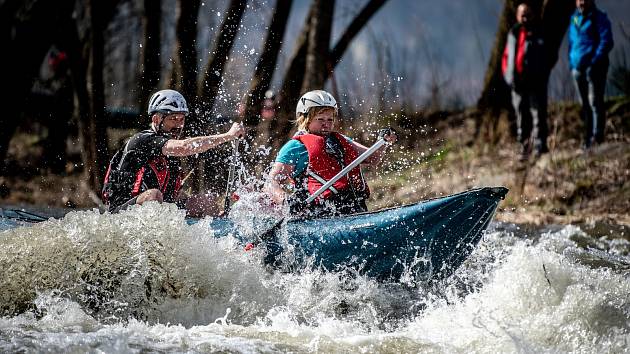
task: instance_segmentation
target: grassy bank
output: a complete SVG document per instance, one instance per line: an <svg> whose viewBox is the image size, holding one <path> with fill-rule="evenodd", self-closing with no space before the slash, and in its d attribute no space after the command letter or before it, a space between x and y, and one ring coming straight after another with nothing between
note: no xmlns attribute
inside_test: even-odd
<svg viewBox="0 0 630 354"><path fill-rule="evenodd" d="M550 152L538 158L532 157L527 161L519 161L519 147L507 133L493 133L494 137L475 140L473 115L466 112L447 117L435 127L437 131L431 139L435 145L426 144L415 151L396 150L387 164L396 165L395 160L405 159L419 162L398 171L386 165L378 173L371 171L370 176L373 193L372 207L376 208L395 205L460 191L477 186L489 186L500 185L510 188L510 192L501 206L497 218L504 221L538 224L557 223L585 223L608 220L617 223L630 225L630 125L630 103L626 98L609 101L609 118L605 143L585 151L580 148L582 128L579 116L579 106L559 104L550 107ZM497 131L509 131L507 121L499 122ZM486 144L484 140L496 140L496 144Z"/></svg>

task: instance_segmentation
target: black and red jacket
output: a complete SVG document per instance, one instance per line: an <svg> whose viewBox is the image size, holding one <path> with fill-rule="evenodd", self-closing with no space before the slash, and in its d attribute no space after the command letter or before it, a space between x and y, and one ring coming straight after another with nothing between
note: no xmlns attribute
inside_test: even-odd
<svg viewBox="0 0 630 354"><path fill-rule="evenodd" d="M106 173L102 193L104 202L108 204L111 211L143 192L150 189L157 189L161 191L165 202L176 202L182 182L181 169L179 159L163 155L161 149L169 138L152 130L146 130L132 136L124 147L115 154L110 163Z"/></svg>
<svg viewBox="0 0 630 354"><path fill-rule="evenodd" d="M327 181L331 179L345 167L357 158L359 154L351 143L342 135L338 133L332 133L325 137L313 134L304 134L293 137L304 145L308 151L309 161L305 174L306 184L309 194L313 194ZM360 165L351 170L348 174L341 178L328 189L319 196L318 199L328 199L337 195L350 194L355 198L366 199L369 197L369 188L362 174Z"/></svg>

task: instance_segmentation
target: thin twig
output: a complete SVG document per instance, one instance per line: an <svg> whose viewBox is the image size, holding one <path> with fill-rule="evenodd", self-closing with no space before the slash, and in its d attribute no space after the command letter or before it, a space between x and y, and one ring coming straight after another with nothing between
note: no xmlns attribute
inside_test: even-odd
<svg viewBox="0 0 630 354"><path fill-rule="evenodd" d="M544 275L550 287L552 287L551 283L549 279L547 271L544 262L542 265L544 273Z"/></svg>
<svg viewBox="0 0 630 354"><path fill-rule="evenodd" d="M186 183L187 179L191 176L195 169L194 166L189 172L182 180L181 184L182 186Z"/></svg>

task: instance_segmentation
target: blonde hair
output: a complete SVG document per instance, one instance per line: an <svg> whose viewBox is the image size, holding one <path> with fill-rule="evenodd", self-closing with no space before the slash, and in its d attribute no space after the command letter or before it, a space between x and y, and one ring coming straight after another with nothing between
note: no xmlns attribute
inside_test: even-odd
<svg viewBox="0 0 630 354"><path fill-rule="evenodd" d="M314 107L309 110L307 114L301 113L296 117L295 124L297 127L298 131L302 130L307 131L308 126L311 122L314 116L322 111L327 109L331 109L334 111L333 116L336 121L337 117L337 110L332 107L324 106Z"/></svg>

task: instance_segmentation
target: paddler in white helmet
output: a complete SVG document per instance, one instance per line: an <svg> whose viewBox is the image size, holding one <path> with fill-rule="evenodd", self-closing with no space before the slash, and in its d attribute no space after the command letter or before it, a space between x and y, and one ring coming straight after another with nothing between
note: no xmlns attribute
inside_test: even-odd
<svg viewBox="0 0 630 354"><path fill-rule="evenodd" d="M211 202L202 196L195 196L185 199L179 193L182 182L182 178L179 158L205 152L214 147L237 138L245 133L241 123L234 123L226 133L215 135L193 137L182 139L180 135L184 127L189 110L185 99L178 91L167 89L158 91L150 98L147 112L151 120L151 128L133 135L121 149L113 156L106 174L103 189L103 198L110 212L117 212L135 204L142 204L149 201L176 203L187 210L190 216L199 216L205 214L216 214Z"/></svg>
<svg viewBox="0 0 630 354"><path fill-rule="evenodd" d="M274 203L278 205L288 203L292 213L315 217L350 214L367 211L366 201L369 196L369 188L359 166L352 169L319 196L311 203L304 202L307 198L369 148L336 131L335 127L338 115L338 105L336 99L329 93L323 90L314 90L306 93L299 99L296 109L296 120L297 132L279 151L271 171L267 189ZM381 148L363 162L370 164L379 164L386 149ZM388 129L382 132L382 137L390 144L398 140L394 130Z"/></svg>

